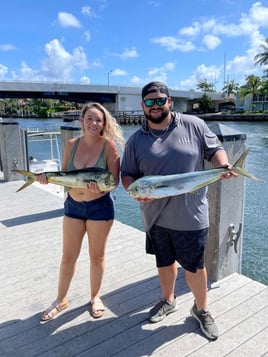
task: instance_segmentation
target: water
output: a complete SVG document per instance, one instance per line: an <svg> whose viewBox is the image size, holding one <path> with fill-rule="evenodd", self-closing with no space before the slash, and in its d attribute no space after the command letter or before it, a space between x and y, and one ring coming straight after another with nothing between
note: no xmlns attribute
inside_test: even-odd
<svg viewBox="0 0 268 357"><path fill-rule="evenodd" d="M257 183L254 181L246 179L246 192L245 201L243 246L242 265L242 274L268 285L268 240L267 236L268 220L267 206L268 188L267 182L268 174L268 122L251 122L229 122L224 124L238 131L247 135L247 145L251 148L251 152L247 158L246 169L257 177L264 179L267 183ZM113 192L116 210L116 219L122 222L138 229L143 230L138 203L129 197L121 185ZM36 128L43 129L58 130L61 125L67 125L61 119L16 119L22 128ZM49 155L49 148L44 144L39 143L39 147L35 147L33 155L38 155L40 159L47 159ZM127 139L137 128L134 126L123 126L124 134Z"/></svg>

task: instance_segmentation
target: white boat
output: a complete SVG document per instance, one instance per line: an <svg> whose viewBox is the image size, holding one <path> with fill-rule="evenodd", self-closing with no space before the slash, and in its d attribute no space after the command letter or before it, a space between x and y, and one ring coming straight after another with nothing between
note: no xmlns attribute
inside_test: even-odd
<svg viewBox="0 0 268 357"><path fill-rule="evenodd" d="M61 157L60 142L61 135L60 131L47 131L36 129L27 129L28 146L28 150L35 145L39 145L45 153L47 159L41 159L43 160L38 159L38 155L35 153L33 147L31 150L31 154L29 158L29 170L36 173L40 172L49 171L59 171L61 168ZM43 147L42 144L46 144Z"/></svg>
<svg viewBox="0 0 268 357"><path fill-rule="evenodd" d="M30 171L34 173L55 171L59 171L59 164L57 160L44 160L38 161L37 159L33 158L32 160L30 159L29 165Z"/></svg>

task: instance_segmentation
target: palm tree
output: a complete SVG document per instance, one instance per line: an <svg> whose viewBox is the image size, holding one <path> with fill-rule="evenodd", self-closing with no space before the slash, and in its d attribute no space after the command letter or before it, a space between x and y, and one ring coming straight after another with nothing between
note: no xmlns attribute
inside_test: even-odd
<svg viewBox="0 0 268 357"><path fill-rule="evenodd" d="M224 85L223 89L223 93L228 97L232 94L235 94L236 95L239 89L239 84L237 83L233 80L232 80L228 82Z"/></svg>
<svg viewBox="0 0 268 357"><path fill-rule="evenodd" d="M240 87L240 89L239 93L244 97L248 95L250 95L253 97L257 94L261 86L262 82L259 76L251 75L247 76L246 77L246 84Z"/></svg>
<svg viewBox="0 0 268 357"><path fill-rule="evenodd" d="M268 38L266 38L265 41L265 43L260 46L263 50L264 51L258 54L254 57L255 63L255 65L260 65L260 66L264 65L268 65Z"/></svg>
<svg viewBox="0 0 268 357"><path fill-rule="evenodd" d="M198 82L197 87L197 89L201 89L204 92L215 92L214 88L214 84L212 83L207 82L207 80L206 79L202 79Z"/></svg>
<svg viewBox="0 0 268 357"><path fill-rule="evenodd" d="M239 91L240 99L245 99L245 97L250 96L251 98L251 110L253 110L253 102L255 97L256 99L256 95L260 93L260 91L262 84L261 78L258 76L252 75L248 75L250 76L246 76L246 84L241 86Z"/></svg>

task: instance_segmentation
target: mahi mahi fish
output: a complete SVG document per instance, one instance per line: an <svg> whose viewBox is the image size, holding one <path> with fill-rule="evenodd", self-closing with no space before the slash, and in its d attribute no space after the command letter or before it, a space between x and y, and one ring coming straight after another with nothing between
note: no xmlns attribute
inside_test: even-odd
<svg viewBox="0 0 268 357"><path fill-rule="evenodd" d="M86 188L88 183L95 181L100 191L109 191L113 190L116 186L114 177L108 170L96 167L91 167L85 169L66 171L58 171L50 172L34 173L27 171L17 169L11 170L17 173L28 177L28 180L15 192L18 192L22 190L33 183L37 179L38 175L45 175L48 182L70 188Z"/></svg>
<svg viewBox="0 0 268 357"><path fill-rule="evenodd" d="M247 154L250 150L246 150L236 162L230 171L226 166L218 168L200 171L186 173L167 175L160 175L144 176L136 180L128 187L127 191L129 195L136 199L142 198L157 199L189 193L194 193L200 189L220 180L221 180L222 174L232 171L243 176L247 177L256 181L262 181L242 168L243 163Z"/></svg>

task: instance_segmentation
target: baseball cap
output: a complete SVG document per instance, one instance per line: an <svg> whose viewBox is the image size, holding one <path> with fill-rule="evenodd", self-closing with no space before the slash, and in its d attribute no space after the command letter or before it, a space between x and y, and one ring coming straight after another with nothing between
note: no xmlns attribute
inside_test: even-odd
<svg viewBox="0 0 268 357"><path fill-rule="evenodd" d="M143 87L142 92L142 98L143 98L147 95L151 93L155 93L159 92L167 95L168 96L169 96L169 92L168 88L165 83L158 81L152 81Z"/></svg>

